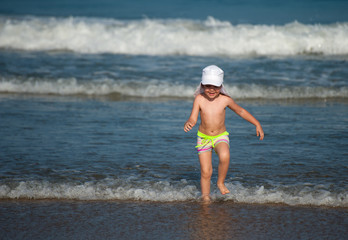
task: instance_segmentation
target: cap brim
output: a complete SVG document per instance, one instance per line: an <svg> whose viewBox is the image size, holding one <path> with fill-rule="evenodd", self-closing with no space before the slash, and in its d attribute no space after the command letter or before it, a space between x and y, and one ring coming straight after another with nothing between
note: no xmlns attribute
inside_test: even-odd
<svg viewBox="0 0 348 240"><path fill-rule="evenodd" d="M212 85L218 87L222 86L222 82L221 84L216 83L216 81L201 81L201 84L204 85Z"/></svg>

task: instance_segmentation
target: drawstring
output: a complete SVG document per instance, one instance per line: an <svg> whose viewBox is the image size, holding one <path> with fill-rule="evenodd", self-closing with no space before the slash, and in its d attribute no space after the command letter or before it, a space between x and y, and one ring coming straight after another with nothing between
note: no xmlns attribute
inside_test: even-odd
<svg viewBox="0 0 348 240"><path fill-rule="evenodd" d="M209 137L207 136L203 138L201 136L202 140L201 144L196 146L196 148L201 147L209 143L210 140L212 144L213 149L215 147L214 140L216 137Z"/></svg>

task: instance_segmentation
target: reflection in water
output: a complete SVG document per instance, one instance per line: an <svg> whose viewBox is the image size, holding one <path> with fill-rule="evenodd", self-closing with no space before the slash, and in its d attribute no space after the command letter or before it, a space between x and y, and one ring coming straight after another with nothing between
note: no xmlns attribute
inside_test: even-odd
<svg viewBox="0 0 348 240"><path fill-rule="evenodd" d="M281 205L248 205L219 202L213 202L208 204L203 203L193 209L188 221L190 234L190 239L197 240L212 239L216 240L235 239L323 239L329 236L335 239L339 239L348 233L343 219L347 217L348 212L344 209L333 209L300 207L296 207Z"/></svg>
<svg viewBox="0 0 348 240"><path fill-rule="evenodd" d="M231 213L227 211L226 207L222 204L201 203L198 210L195 215L192 215L192 219L190 228L191 230L191 239L232 239L234 230L233 230L237 224L238 220Z"/></svg>

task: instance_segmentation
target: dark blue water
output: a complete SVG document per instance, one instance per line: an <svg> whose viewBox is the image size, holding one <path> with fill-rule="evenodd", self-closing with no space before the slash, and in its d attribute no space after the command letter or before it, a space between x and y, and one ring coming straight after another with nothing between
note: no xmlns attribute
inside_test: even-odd
<svg viewBox="0 0 348 240"><path fill-rule="evenodd" d="M236 24L240 23L263 24L285 24L296 20L305 23L328 23L343 22L347 21L347 10L348 5L347 1L341 0L325 1L311 0L300 1L300 0L281 2L272 0L262 1L257 0L235 1L222 1L224 0L205 1L189 0L191 1L173 0L154 0L150 2L145 2L140 0L122 1L105 0L97 1L84 1L78 0L66 1L54 1L34 0L30 1L20 0L3 0L0 6L0 13L8 15L58 16L62 17L79 16L111 18L124 19L137 19L146 17L151 18L169 18L204 19L208 16L216 17L221 20L226 20Z"/></svg>

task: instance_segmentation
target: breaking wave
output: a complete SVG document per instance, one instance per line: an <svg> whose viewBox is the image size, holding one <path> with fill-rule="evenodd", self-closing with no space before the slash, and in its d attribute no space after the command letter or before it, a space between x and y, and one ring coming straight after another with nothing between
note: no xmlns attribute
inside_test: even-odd
<svg viewBox="0 0 348 240"><path fill-rule="evenodd" d="M156 98L161 97L188 98L193 97L196 86L188 86L183 84L163 82L156 80L146 81L121 81L109 79L94 81L79 81L75 78L71 78L52 80L46 80L31 78L23 80L12 78L0 78L0 93L40 94L53 95L60 95L64 96L69 95L104 96L112 95L134 97ZM225 86L228 92L233 98L240 99L299 99L316 98L320 99L333 98L348 98L348 87L300 86L270 86L253 84L245 85L232 85L226 84Z"/></svg>
<svg viewBox="0 0 348 240"><path fill-rule="evenodd" d="M348 23L339 23L327 25L319 24L311 25L294 22L284 25L254 25L244 24L234 25L226 21L221 21L209 16L205 21L182 19L171 19L167 20L159 19L125 20L94 18L79 18L75 17L63 18L26 17L18 18L1 16L0 21L0 48L41 51L71 51L81 53L101 53L151 55L181 55L204 56L237 56L272 55L289 56L307 54L340 55L348 55Z"/></svg>
<svg viewBox="0 0 348 240"><path fill-rule="evenodd" d="M184 180L177 182L171 183L167 181L133 183L126 181L108 179L100 182L72 183L53 183L46 181L23 181L15 183L4 183L0 185L0 199L38 199L83 200L128 200L149 201L162 202L185 201L198 201L200 197L200 192L196 186ZM232 201L242 203L248 203L267 204L271 203L293 205L308 205L338 207L348 207L348 193L344 191L338 192L330 192L329 187L321 186L311 186L307 184L292 186L277 186L267 189L263 186L246 187L238 183L226 183L227 187L231 190L231 193L225 196L221 196L217 189L213 189L212 198L215 201Z"/></svg>

